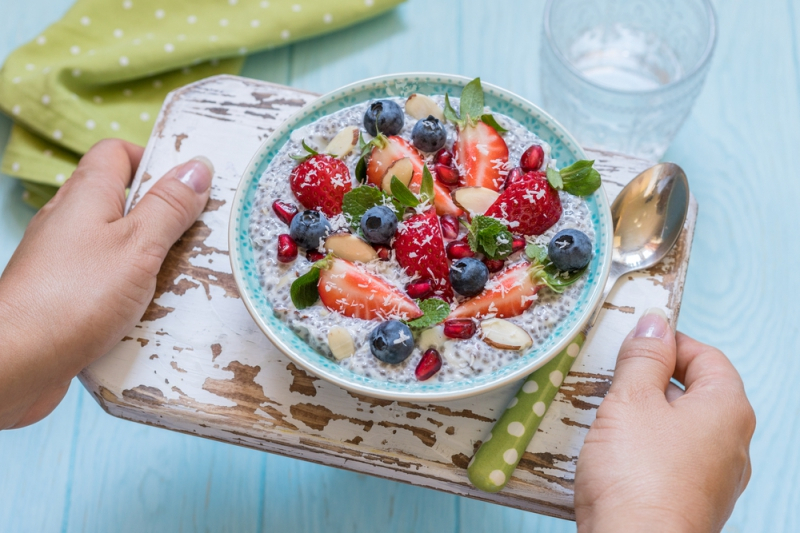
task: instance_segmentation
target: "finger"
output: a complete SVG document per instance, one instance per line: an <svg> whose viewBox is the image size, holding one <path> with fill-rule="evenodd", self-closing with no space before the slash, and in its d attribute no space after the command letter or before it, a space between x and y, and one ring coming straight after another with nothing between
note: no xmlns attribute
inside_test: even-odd
<svg viewBox="0 0 800 533"><path fill-rule="evenodd" d="M687 393L707 384L721 384L743 386L741 378L732 363L722 352L717 349L699 342L684 334L679 333L676 335L677 349L676 367L674 377L685 385Z"/></svg>
<svg viewBox="0 0 800 533"><path fill-rule="evenodd" d="M67 183L70 192L76 191L75 200L87 203L86 213L99 214L108 221L117 220L123 216L125 200L125 189L129 186L139 164L145 148L119 139L105 139L94 145L81 159L75 171Z"/></svg>
<svg viewBox="0 0 800 533"><path fill-rule="evenodd" d="M675 367L675 338L667 321L664 311L658 308L653 308L645 312L634 329L621 346L612 383L611 390L617 392L630 392L645 389L659 390L665 394Z"/></svg>
<svg viewBox="0 0 800 533"><path fill-rule="evenodd" d="M665 393L668 403L671 403L679 398L684 395L684 390L679 387L670 381L667 387L666 393Z"/></svg>
<svg viewBox="0 0 800 533"><path fill-rule="evenodd" d="M214 171L212 163L204 157L197 157L168 171L142 198L125 219L135 234L141 246L150 254L164 258L168 250L199 216L207 202L210 192L210 186Z"/></svg>

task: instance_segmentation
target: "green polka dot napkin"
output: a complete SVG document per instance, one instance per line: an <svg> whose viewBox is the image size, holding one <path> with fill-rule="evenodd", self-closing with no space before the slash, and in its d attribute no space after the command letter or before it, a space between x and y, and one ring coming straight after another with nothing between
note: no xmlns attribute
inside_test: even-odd
<svg viewBox="0 0 800 533"><path fill-rule="evenodd" d="M0 108L15 121L0 171L25 180L28 202L40 206L73 171L81 154L103 137L117 137L141 144L146 143L157 114L168 91L203 78L222 73L238 73L248 52L275 47L344 27L392 8L404 0L78 0L65 16L27 44L12 52L0 71Z"/></svg>

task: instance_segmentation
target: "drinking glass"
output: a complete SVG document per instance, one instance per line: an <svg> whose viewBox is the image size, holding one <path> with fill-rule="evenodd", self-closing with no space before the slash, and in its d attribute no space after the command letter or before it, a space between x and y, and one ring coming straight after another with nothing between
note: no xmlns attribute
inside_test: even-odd
<svg viewBox="0 0 800 533"><path fill-rule="evenodd" d="M584 146L618 151L652 160L660 159L690 111L703 85L716 42L716 22L714 10L709 0L547 0L543 24L541 74L542 93L546 109L570 131Z"/></svg>

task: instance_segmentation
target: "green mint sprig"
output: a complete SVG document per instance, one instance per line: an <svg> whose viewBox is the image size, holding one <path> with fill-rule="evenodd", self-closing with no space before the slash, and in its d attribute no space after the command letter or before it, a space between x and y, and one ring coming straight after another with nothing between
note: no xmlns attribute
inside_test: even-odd
<svg viewBox="0 0 800 533"><path fill-rule="evenodd" d="M307 308L315 304L319 298L318 285L320 274L320 270L329 268L332 258L331 254L314 263L309 271L296 279L292 284L290 290L290 296L293 303L298 310Z"/></svg>
<svg viewBox="0 0 800 533"><path fill-rule="evenodd" d="M505 259L512 253L513 245L513 236L506 226L496 219L488 216L478 215L473 218L468 228L468 232L467 236L469 245L472 250L483 254L491 259Z"/></svg>
<svg viewBox="0 0 800 533"><path fill-rule="evenodd" d="M529 243L525 249L525 254L532 263L531 274L534 280L542 283L555 292L560 294L569 286L578 281L585 272L587 267L575 271L567 272L559 271L548 257L547 249L543 246L532 243Z"/></svg>
<svg viewBox="0 0 800 533"><path fill-rule="evenodd" d="M434 326L444 321L451 312L449 304L442 300L437 298L431 298L416 302L424 314L421 316L406 323L411 329L416 331L426 329Z"/></svg>
<svg viewBox="0 0 800 533"><path fill-rule="evenodd" d="M550 168L546 171L548 181L556 190L563 190L568 193L577 196L588 196L594 193L601 185L601 177L598 171L593 168L594 161L584 160L580 160L573 164L560 170L560 171Z"/></svg>
<svg viewBox="0 0 800 533"><path fill-rule="evenodd" d="M301 163L314 156L319 154L319 152L312 148L306 143L304 139L301 141L302 147L306 150L307 154L297 155L290 155L290 158Z"/></svg>
<svg viewBox="0 0 800 533"><path fill-rule="evenodd" d="M507 131L497 121L492 114L484 113L484 94L481 83L480 78L475 78L466 85L463 89L460 98L460 114L453 108L449 98L449 94L445 95L444 117L455 124L461 129L467 126L473 126L478 122L484 122L501 134Z"/></svg>

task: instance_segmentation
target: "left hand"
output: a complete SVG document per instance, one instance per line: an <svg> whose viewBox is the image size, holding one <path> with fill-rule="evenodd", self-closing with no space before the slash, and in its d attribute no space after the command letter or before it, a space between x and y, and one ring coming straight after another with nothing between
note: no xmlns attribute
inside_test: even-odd
<svg viewBox="0 0 800 533"><path fill-rule="evenodd" d="M104 140L93 147L81 160L73 175L50 201L36 214L0 279L0 398L0 429L24 426L45 418L63 398L73 377L91 362L108 352L141 318L154 293L157 274L170 247L192 225L207 203L213 171L211 163L206 158L197 158L172 169L144 196L128 216L124 216L125 192L143 154L143 148L120 140Z"/></svg>

